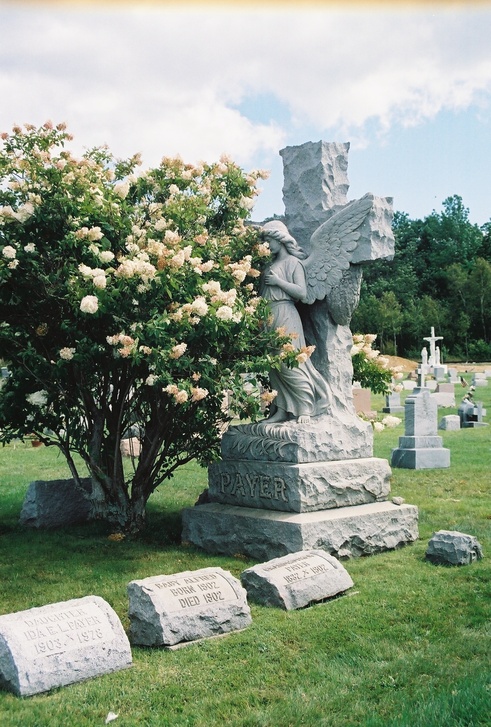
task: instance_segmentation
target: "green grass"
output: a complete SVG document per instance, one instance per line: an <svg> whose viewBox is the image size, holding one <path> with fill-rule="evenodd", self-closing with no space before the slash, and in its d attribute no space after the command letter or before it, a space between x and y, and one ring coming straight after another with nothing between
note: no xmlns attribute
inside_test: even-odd
<svg viewBox="0 0 491 727"><path fill-rule="evenodd" d="M491 725L491 433L491 427L440 433L451 452L451 468L442 470L393 470L392 492L420 508L420 540L404 549L344 562L355 584L350 595L291 613L251 604L253 623L247 630L176 651L133 648L133 668L24 699L0 691L0 724L4 727L70 727L102 725L109 711L117 713L116 727L210 727L228 725L243 727L356 727L469 727ZM193 503L206 484L206 473L193 464L185 467L149 501L149 528L139 540L110 541L107 526L98 524L41 532L18 527L18 516L29 481L69 476L63 461L51 450L19 444L0 449L0 614L91 594L102 596L114 608L128 629L126 585L128 581L153 575L219 565L238 577L243 569L255 563L252 559L212 556L180 542L180 509ZM438 529L453 529L476 535L484 550L484 559L466 567L435 566L424 559L429 537ZM375 434L375 456L388 458L403 431L403 426ZM491 386L477 390L476 398L484 401L491 422ZM382 409L382 397L373 397L373 408ZM439 416L456 411L439 409Z"/></svg>

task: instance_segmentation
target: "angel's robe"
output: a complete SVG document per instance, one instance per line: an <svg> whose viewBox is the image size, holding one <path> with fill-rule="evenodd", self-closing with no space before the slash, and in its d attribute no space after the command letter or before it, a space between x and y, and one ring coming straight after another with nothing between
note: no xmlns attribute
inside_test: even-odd
<svg viewBox="0 0 491 727"><path fill-rule="evenodd" d="M329 396L327 383L309 359L292 370L282 363L280 370L271 370L269 375L272 388L278 392L275 402L276 406L294 416L314 416L326 413ZM272 320L267 323L272 330L282 327L292 338L292 343L298 351L306 345L302 322L293 299L280 287L262 284L261 295L269 301ZM285 281L293 282L294 276L301 275L305 284L305 273L302 263L295 256L289 255L281 260L275 260L269 268Z"/></svg>

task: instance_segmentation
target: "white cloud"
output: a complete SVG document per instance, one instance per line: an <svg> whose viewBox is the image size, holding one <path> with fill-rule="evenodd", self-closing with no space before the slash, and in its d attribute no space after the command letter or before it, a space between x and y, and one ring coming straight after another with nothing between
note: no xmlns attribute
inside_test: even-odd
<svg viewBox="0 0 491 727"><path fill-rule="evenodd" d="M142 150L145 163L156 163L163 154L179 153L188 160L216 158L224 150L246 166L258 155L269 157L287 142L291 130L306 124L321 137L325 128L361 142L367 122L382 130L395 122L415 125L445 109L460 109L475 104L486 114L491 86L491 51L488 43L490 11L460 9L431 12L375 9L343 11L328 9L290 10L270 7L263 11L244 8L238 10L125 6L59 8L29 6L0 8L0 94L4 101L0 109L0 129L9 129L14 122L67 121L77 140L87 146L105 143L120 157ZM239 110L241 103L270 93L290 110L291 120L260 119L260 108L254 121Z"/></svg>

